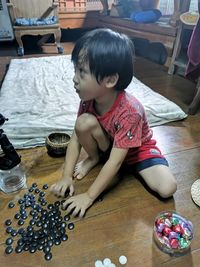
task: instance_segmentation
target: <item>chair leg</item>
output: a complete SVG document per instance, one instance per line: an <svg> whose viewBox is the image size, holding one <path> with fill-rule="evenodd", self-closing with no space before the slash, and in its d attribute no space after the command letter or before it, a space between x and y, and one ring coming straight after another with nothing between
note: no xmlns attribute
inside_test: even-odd
<svg viewBox="0 0 200 267"><path fill-rule="evenodd" d="M18 50L18 54L19 56L23 56L24 54L24 50L23 43L21 37L22 37L20 33L21 32L16 31L15 34L16 40L19 46Z"/></svg>
<svg viewBox="0 0 200 267"><path fill-rule="evenodd" d="M189 107L188 113L191 115L194 115L196 113L200 106L200 77L198 78L197 87L197 91L195 96L192 102Z"/></svg>
<svg viewBox="0 0 200 267"><path fill-rule="evenodd" d="M170 65L168 70L168 74L171 75L175 72L175 62L180 52L181 46L181 37L183 26L182 22L179 26L176 39L173 51L173 55L172 56Z"/></svg>
<svg viewBox="0 0 200 267"><path fill-rule="evenodd" d="M63 47L62 47L60 42L61 38L61 30L59 29L58 28L54 34L55 42L57 46L58 52L58 53L62 54L64 51Z"/></svg>
<svg viewBox="0 0 200 267"><path fill-rule="evenodd" d="M180 0L176 0L172 1L174 2L174 11L172 16L169 22L170 25L174 27L177 26L178 20L179 22L180 12L181 14L180 9Z"/></svg>

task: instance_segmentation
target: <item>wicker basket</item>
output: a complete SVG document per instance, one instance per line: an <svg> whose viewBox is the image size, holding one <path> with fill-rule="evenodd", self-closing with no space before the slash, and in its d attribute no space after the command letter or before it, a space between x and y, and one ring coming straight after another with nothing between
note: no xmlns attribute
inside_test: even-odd
<svg viewBox="0 0 200 267"><path fill-rule="evenodd" d="M69 142L70 141L70 137L68 134L64 133L51 133L50 135L46 137L46 141L45 142L48 154L53 157L58 157L63 156L66 154L66 150Z"/></svg>

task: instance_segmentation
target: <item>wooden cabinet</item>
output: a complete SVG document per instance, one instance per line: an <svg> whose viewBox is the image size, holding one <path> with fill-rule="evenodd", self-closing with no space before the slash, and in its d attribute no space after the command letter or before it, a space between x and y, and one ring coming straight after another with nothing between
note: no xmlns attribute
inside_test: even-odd
<svg viewBox="0 0 200 267"><path fill-rule="evenodd" d="M69 29L78 28L88 28L97 27L98 25L98 19L99 11L102 8L100 0L57 0L54 2L57 2L59 6L59 16L60 24L61 28Z"/></svg>

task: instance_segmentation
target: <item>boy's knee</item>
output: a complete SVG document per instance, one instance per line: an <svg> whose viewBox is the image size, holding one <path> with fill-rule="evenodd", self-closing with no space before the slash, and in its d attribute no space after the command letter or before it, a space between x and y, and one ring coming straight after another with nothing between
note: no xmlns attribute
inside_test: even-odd
<svg viewBox="0 0 200 267"><path fill-rule="evenodd" d="M84 113L78 117L76 121L75 128L76 132L87 132L88 130L92 130L95 126L99 124L98 121L94 115L88 113Z"/></svg>
<svg viewBox="0 0 200 267"><path fill-rule="evenodd" d="M168 185L164 187L159 189L158 191L159 195L163 198L167 198L172 197L174 193L175 193L177 189L177 185L176 181L171 181Z"/></svg>

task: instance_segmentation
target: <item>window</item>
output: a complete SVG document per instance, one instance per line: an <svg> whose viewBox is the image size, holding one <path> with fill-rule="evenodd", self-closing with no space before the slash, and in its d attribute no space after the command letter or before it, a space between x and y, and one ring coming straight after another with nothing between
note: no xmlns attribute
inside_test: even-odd
<svg viewBox="0 0 200 267"><path fill-rule="evenodd" d="M168 15L173 13L174 7L174 0L160 0L160 9L163 15ZM198 0L191 0L190 7L190 11L198 11Z"/></svg>

